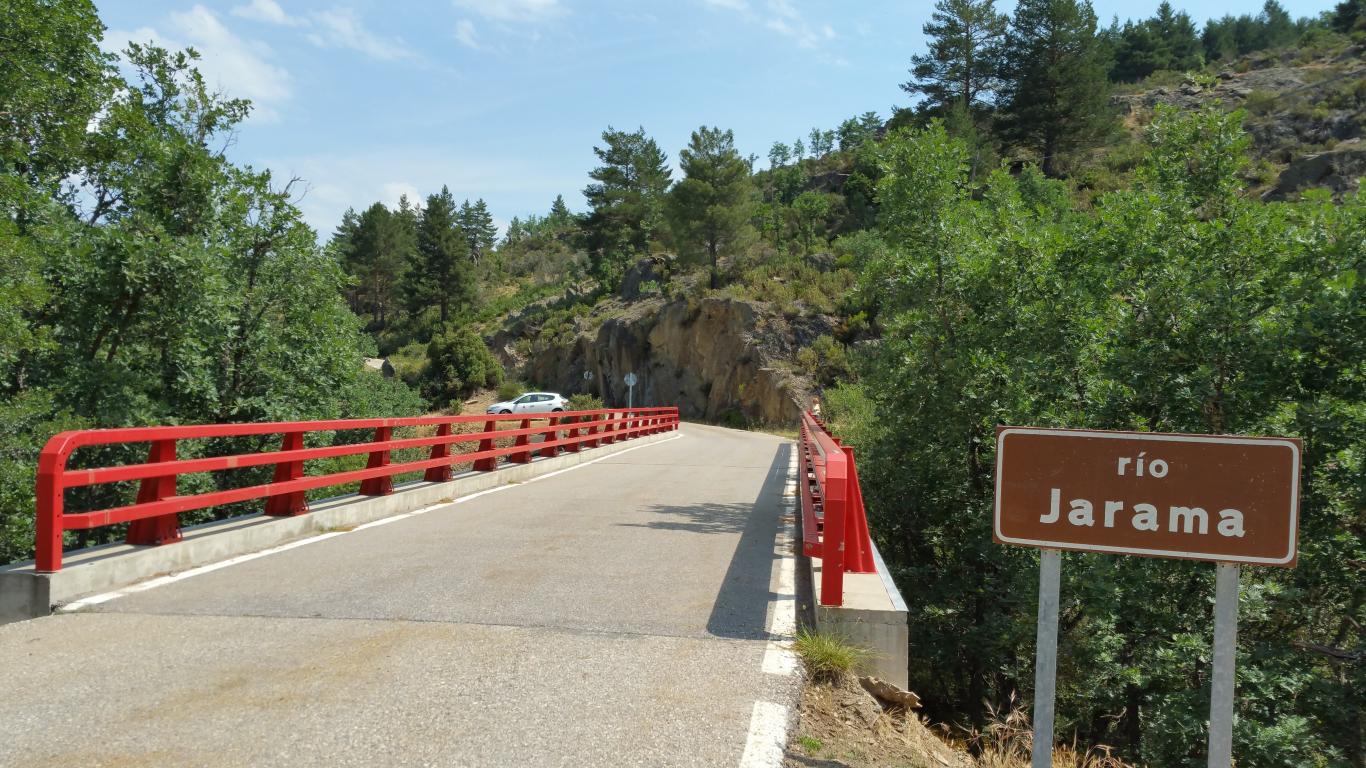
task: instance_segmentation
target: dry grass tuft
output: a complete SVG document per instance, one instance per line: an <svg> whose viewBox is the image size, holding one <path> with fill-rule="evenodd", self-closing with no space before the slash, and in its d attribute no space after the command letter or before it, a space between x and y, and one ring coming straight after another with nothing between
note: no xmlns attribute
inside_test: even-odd
<svg viewBox="0 0 1366 768"><path fill-rule="evenodd" d="M983 730L972 729L967 734L967 746L978 755L976 764L981 768L1030 768L1034 737L1029 716L1022 706L1017 703L1013 694L1005 710L990 709L990 720ZM1074 745L1056 745L1053 750L1053 765L1057 768L1135 768L1112 754L1111 746L1100 745L1081 751Z"/></svg>

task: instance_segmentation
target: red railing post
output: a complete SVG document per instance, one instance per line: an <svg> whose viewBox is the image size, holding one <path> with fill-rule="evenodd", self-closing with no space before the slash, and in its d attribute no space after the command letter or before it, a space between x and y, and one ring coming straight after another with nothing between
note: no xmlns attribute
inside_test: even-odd
<svg viewBox="0 0 1366 768"><path fill-rule="evenodd" d="M449 463L439 466L425 469L423 480L429 482L445 482L450 480L452 476L452 469ZM434 459L447 458L451 456L451 443L440 443L432 446L429 458ZM439 425L436 433L436 437L447 437L452 434L451 425L448 421Z"/></svg>
<svg viewBox="0 0 1366 768"><path fill-rule="evenodd" d="M846 507L847 477L845 463L842 456L827 457L825 468L826 478L823 500L823 539L821 573L821 605L842 606L843 575L845 571Z"/></svg>
<svg viewBox="0 0 1366 768"><path fill-rule="evenodd" d="M602 430L603 437L599 442L603 445L612 444L615 440L615 429L616 413L609 412L604 415L606 422Z"/></svg>
<svg viewBox="0 0 1366 768"><path fill-rule="evenodd" d="M131 521L126 536L126 543L133 545L158 545L182 540L177 514L170 514ZM148 503L176 496L177 476L173 473L168 475L146 478L141 481L136 503ZM176 461L176 440L159 440L152 442L147 464Z"/></svg>
<svg viewBox="0 0 1366 768"><path fill-rule="evenodd" d="M553 445L549 445L540 449L539 454L540 456L553 458L558 455L559 450L559 446ZM542 442L553 443L558 440L559 429L553 429L544 435ZM552 415L549 420L549 427L557 427L560 421L560 417Z"/></svg>
<svg viewBox="0 0 1366 768"><path fill-rule="evenodd" d="M583 443L590 448L595 448L599 446L599 441L596 435L599 434L599 426L595 423L591 423L586 432L586 434L591 437ZM596 412L586 417L592 422L597 422L599 414Z"/></svg>
<svg viewBox="0 0 1366 768"><path fill-rule="evenodd" d="M391 494L393 489L392 476L387 475L362 479L359 494L370 496L381 496ZM390 450L387 446L370 453L366 468L371 469L388 466L391 461ZM386 426L376 427L374 442L379 443L386 443L392 439L392 427Z"/></svg>
<svg viewBox="0 0 1366 768"><path fill-rule="evenodd" d="M308 512L305 491L294 491L267 497L264 513L269 516L293 516ZM290 460L276 464L272 482L277 483L304 478L304 462L300 460ZM281 451L303 450L304 446L304 432L288 432L282 438Z"/></svg>
<svg viewBox="0 0 1366 768"><path fill-rule="evenodd" d="M62 447L64 443L60 435L51 439L39 456L35 490L36 508L35 553L35 571L41 573L53 573L61 570L63 549L63 531L62 518L64 502L64 489L61 478L68 451Z"/></svg>
<svg viewBox="0 0 1366 768"><path fill-rule="evenodd" d="M530 449L513 453L507 457L509 462L522 464L531 462L532 458ZM517 435L514 441L514 447L525 447L529 445L529 435L524 433ZM530 419L523 419L520 424L520 430L526 430L530 428Z"/></svg>
<svg viewBox="0 0 1366 768"><path fill-rule="evenodd" d="M573 439L580 437L580 428L574 425L565 435L566 439ZM566 452L579 452L583 446L578 442L573 442L563 447ZM568 424L577 424L582 417L574 416L566 417Z"/></svg>
<svg viewBox="0 0 1366 768"><path fill-rule="evenodd" d="M478 471L491 471L497 469L498 459L495 455L474 460L473 468ZM479 441L478 452L491 451L495 449L494 439L486 436ZM485 422L484 429L485 434L495 431L497 423L496 419L490 419Z"/></svg>

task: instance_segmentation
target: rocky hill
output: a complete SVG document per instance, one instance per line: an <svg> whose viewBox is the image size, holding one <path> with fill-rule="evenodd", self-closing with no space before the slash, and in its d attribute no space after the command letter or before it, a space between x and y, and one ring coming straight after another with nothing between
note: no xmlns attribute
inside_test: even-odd
<svg viewBox="0 0 1366 768"><path fill-rule="evenodd" d="M1336 198L1358 189L1360 178L1366 174L1366 143L1363 138L1366 115L1366 45L1339 43L1321 48L1296 48L1253 54L1214 74L1189 74L1172 83L1170 75L1113 98L1135 132L1147 123L1158 104L1191 111L1216 103L1231 109L1240 107L1248 112L1247 126L1257 160L1249 171L1248 186L1265 200L1292 199L1312 188L1328 189Z"/></svg>
<svg viewBox="0 0 1366 768"><path fill-rule="evenodd" d="M557 325L548 302L512 315L490 339L493 350L514 377L563 392L597 394L612 404L628 401L624 375L633 371L640 378L633 397L637 403L678 403L685 417L735 424L792 424L799 418L799 403L807 403L812 387L810 379L793 369L798 349L831 332L837 320L820 314L787 316L769 302L700 294L691 280L680 281L682 287L666 296L659 290L653 263L647 258L630 271L618 295L596 303L591 309ZM644 293L638 288L645 282L653 287Z"/></svg>

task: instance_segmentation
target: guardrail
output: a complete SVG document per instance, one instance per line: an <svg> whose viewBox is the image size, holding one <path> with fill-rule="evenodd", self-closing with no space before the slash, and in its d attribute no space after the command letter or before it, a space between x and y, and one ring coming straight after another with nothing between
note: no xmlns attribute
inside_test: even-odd
<svg viewBox="0 0 1366 768"><path fill-rule="evenodd" d="M798 482L803 516L803 551L806 556L821 558L821 606L842 606L844 573L872 573L876 570L853 450L831 435L820 418L807 411L802 414L800 441L802 471Z"/></svg>
<svg viewBox="0 0 1366 768"><path fill-rule="evenodd" d="M422 470L425 481L442 482L451 479L453 464L472 463L474 471L495 470L501 457L512 463L530 463L534 455L547 456L679 428L678 408L607 409L541 414L483 415L149 427L69 431L53 436L40 454L36 487L37 521L35 571L50 574L62 568L63 532L128 523L128 544L163 544L181 540L177 513L264 498L266 515L289 516L307 513L306 491L358 482L361 495L380 496L392 493L394 475ZM177 493L177 479L181 475L274 465L272 482L182 496ZM280 450L177 460L177 441L184 440L281 435ZM135 504L77 513L64 512L66 489L135 480L140 482ZM79 447L137 444L149 444L147 463L68 470L67 461ZM306 461L363 454L368 456L366 468L308 476L304 469ZM304 448L309 433L374 429L373 441ZM430 447L429 458L393 464L392 450ZM401 427L435 427L433 435L393 439L393 429ZM453 454L452 445L477 442L475 451ZM458 432L455 425L482 424L481 431ZM517 427L499 429L499 422L521 422ZM514 440L500 448L494 441ZM530 422L544 420L549 424L532 426Z"/></svg>

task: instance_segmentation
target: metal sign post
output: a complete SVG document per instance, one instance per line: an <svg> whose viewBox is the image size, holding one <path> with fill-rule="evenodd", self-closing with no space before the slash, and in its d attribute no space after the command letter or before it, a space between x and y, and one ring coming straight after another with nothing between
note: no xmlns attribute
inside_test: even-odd
<svg viewBox="0 0 1366 768"><path fill-rule="evenodd" d="M633 389L638 380L637 375L633 372L628 372L624 377L624 382L628 387L628 408L633 408Z"/></svg>
<svg viewBox="0 0 1366 768"><path fill-rule="evenodd" d="M1061 550L1176 558L1217 563L1216 592L1207 768L1232 767L1232 734L1240 564L1293 567L1297 558L1301 442L1295 439L1225 435L1192 435L1015 427L1000 427L997 434L994 540L1000 543L1040 548L1041 552L1035 680L1033 768L1051 768L1052 757Z"/></svg>
<svg viewBox="0 0 1366 768"><path fill-rule="evenodd" d="M1040 568L1039 597L1037 615L1035 686L1033 724L1035 749L1032 750L1032 768L1051 768L1053 736L1059 605L1059 589L1061 552L1052 548L1041 551Z"/></svg>
<svg viewBox="0 0 1366 768"><path fill-rule="evenodd" d="M1237 564L1219 563L1217 567L1216 581L1213 669L1211 691L1208 757L1207 768L1229 768L1232 764L1232 730L1235 675L1236 642L1240 570Z"/></svg>

